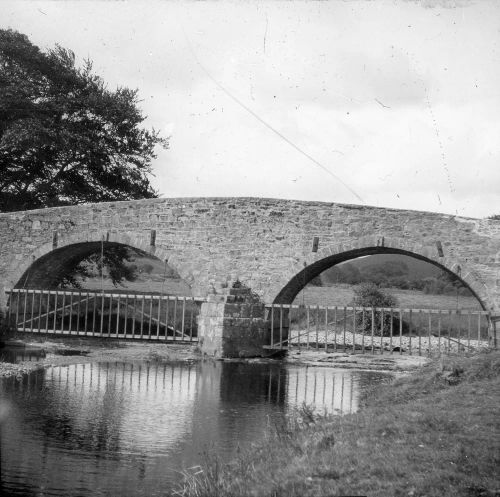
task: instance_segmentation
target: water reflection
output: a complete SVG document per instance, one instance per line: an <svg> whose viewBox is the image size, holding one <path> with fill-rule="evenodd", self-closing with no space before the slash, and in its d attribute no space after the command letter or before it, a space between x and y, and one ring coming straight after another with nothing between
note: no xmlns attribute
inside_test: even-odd
<svg viewBox="0 0 500 497"><path fill-rule="evenodd" d="M345 371L314 367L284 367L280 365L208 362L192 365L162 365L145 363L127 364L119 363L79 364L39 371L22 379L8 378L0 382L0 402L10 411L1 428L1 444L2 458L0 491L14 495L38 495L43 488L43 495L164 495L180 477L179 471L203 462L201 453L208 449L214 450L225 459L229 459L239 447L261 438L272 419L305 402L322 411L340 413L354 412L358 407L361 386L389 377L380 373Z"/></svg>
<svg viewBox="0 0 500 497"><path fill-rule="evenodd" d="M44 350L39 348L33 347L4 347L0 349L0 362L17 363L24 361L34 361L45 357L46 355Z"/></svg>

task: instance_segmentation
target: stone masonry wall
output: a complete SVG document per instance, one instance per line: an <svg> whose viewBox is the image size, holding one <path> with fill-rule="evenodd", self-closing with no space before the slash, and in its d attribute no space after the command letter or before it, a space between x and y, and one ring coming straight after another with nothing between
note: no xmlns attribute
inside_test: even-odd
<svg viewBox="0 0 500 497"><path fill-rule="evenodd" d="M289 281L306 268L317 270L340 254L361 255L367 250L401 250L427 259L460 275L470 286L486 307L500 314L500 221L473 219L434 213L329 203L252 198L176 198L91 204L0 214L0 308L6 305L5 291L15 286L41 285L40 276L36 282L30 271L34 272L34 261L43 262L47 276L65 260L70 260L103 238L109 242L123 243L152 253L173 266L192 287L194 295L206 296L211 286L237 278L254 291L266 302L273 302ZM318 238L318 251L312 252L314 236ZM438 242L444 254L439 253Z"/></svg>
<svg viewBox="0 0 500 497"><path fill-rule="evenodd" d="M229 287L216 294L209 294L207 302L203 303L198 320L198 329L199 343L202 353L211 357L217 357L234 358L263 356L267 352L262 348L269 342L268 333L269 322L265 320L265 305L261 302L257 295L253 294L249 288L242 287L237 283L229 283Z"/></svg>

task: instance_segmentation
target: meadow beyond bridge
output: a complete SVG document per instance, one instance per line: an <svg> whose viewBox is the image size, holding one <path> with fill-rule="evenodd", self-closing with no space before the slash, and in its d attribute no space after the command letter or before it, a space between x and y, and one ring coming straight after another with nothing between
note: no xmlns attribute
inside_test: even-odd
<svg viewBox="0 0 500 497"><path fill-rule="evenodd" d="M102 246L121 244L143 251L167 262L191 286L193 297L207 300L206 309L199 318L199 328L206 333L206 343L217 339L213 332L231 313L233 329L250 318L254 329L263 318L259 310L254 316L252 309L265 304L289 305L306 284L326 269L341 262L370 254L403 254L424 260L454 274L468 286L495 323L500 316L500 220L474 219L435 213L330 203L252 198L176 198L88 204L0 214L0 308L5 314L9 303L9 292L13 289L54 289L66 273L85 257L101 250ZM248 304L245 316L232 309L238 302ZM237 281L252 292L231 287Z"/></svg>

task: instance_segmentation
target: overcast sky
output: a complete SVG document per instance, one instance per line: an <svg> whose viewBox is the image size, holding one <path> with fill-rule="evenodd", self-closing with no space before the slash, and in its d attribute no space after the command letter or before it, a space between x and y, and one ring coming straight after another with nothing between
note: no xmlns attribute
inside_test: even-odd
<svg viewBox="0 0 500 497"><path fill-rule="evenodd" d="M56 43L73 50L79 59L92 58L95 70L113 87L121 85L139 89L147 125L171 137L169 150L158 153L153 183L162 196L251 196L316 200L437 211L480 218L500 211L500 1L380 1L282 2L38 2L0 2L0 27L10 27L28 35L35 44L48 49Z"/></svg>

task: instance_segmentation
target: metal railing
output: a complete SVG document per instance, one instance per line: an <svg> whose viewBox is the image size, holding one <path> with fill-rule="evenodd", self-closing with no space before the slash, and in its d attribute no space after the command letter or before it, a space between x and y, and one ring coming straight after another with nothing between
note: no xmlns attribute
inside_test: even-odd
<svg viewBox="0 0 500 497"><path fill-rule="evenodd" d="M492 323L489 312L480 310L448 310L432 309L339 307L335 306L306 306L273 304L266 306L267 318L270 322L268 349L283 350L318 349L326 352L375 353L390 353L428 355L463 352L486 348L498 348L491 332Z"/></svg>
<svg viewBox="0 0 500 497"><path fill-rule="evenodd" d="M67 290L13 289L9 293L9 301L7 318L11 327L21 332L117 338L158 340L165 341L197 341L197 317L203 300L190 297L184 297L149 294Z"/></svg>

